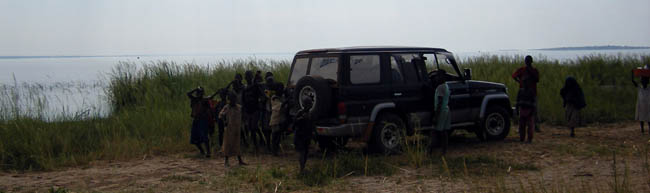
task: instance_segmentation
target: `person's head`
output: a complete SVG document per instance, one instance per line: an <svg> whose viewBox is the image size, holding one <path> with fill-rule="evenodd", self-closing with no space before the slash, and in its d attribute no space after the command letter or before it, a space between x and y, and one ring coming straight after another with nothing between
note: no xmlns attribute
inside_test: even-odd
<svg viewBox="0 0 650 193"><path fill-rule="evenodd" d="M532 56L528 55L526 56L525 57L525 62L526 66L531 66L533 62L533 60Z"/></svg>
<svg viewBox="0 0 650 193"><path fill-rule="evenodd" d="M205 92L203 88L200 86L197 88L197 92L196 93L198 97L203 97Z"/></svg>
<svg viewBox="0 0 650 193"><path fill-rule="evenodd" d="M274 82L274 78L272 72L267 72L265 75L265 79L266 83L272 83Z"/></svg>
<svg viewBox="0 0 650 193"><path fill-rule="evenodd" d="M234 81L237 83L241 83L242 81L242 75L240 73L236 73L234 77Z"/></svg>
<svg viewBox="0 0 650 193"><path fill-rule="evenodd" d="M570 88L579 88L579 85L577 81L574 77L570 76L568 76L565 80L565 87Z"/></svg>
<svg viewBox="0 0 650 193"><path fill-rule="evenodd" d="M248 84L252 84L253 82L254 75L252 71L248 70L246 71L245 72L244 77L246 81Z"/></svg>
<svg viewBox="0 0 650 193"><path fill-rule="evenodd" d="M261 73L261 71L257 71L254 77L255 84L256 83L261 83L263 80Z"/></svg>

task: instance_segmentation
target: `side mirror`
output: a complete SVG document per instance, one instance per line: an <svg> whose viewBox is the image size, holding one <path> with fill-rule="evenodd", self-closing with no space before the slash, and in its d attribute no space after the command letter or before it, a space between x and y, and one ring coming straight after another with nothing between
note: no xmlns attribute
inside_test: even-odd
<svg viewBox="0 0 650 193"><path fill-rule="evenodd" d="M472 75L471 70L472 69L466 68L464 70L464 76L466 80L470 80L472 79Z"/></svg>

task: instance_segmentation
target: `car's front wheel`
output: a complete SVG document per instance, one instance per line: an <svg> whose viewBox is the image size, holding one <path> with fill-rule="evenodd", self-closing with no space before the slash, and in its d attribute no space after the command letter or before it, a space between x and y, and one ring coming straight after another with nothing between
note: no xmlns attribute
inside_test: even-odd
<svg viewBox="0 0 650 193"><path fill-rule="evenodd" d="M405 132L405 125L402 119L398 116L392 113L383 113L375 122L375 124L373 128L372 137L370 140L370 145L371 151L379 153L390 154L399 152L401 145Z"/></svg>
<svg viewBox="0 0 650 193"><path fill-rule="evenodd" d="M497 106L489 106L481 123L481 131L485 136L489 140L503 140L509 134L510 130L510 116L505 109Z"/></svg>

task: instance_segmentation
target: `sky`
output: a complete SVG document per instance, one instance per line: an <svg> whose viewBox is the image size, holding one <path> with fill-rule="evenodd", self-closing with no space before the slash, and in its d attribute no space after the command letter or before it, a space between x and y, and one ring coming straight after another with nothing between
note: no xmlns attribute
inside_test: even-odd
<svg viewBox="0 0 650 193"><path fill-rule="evenodd" d="M117 55L125 55L249 53L294 53L302 49L350 46L389 45L439 47L457 52L490 51L509 49L528 49L573 46L608 45L650 46L650 0L454 0L335 0L319 1L297 0L234 0L230 1L206 0L0 0L0 56Z"/></svg>

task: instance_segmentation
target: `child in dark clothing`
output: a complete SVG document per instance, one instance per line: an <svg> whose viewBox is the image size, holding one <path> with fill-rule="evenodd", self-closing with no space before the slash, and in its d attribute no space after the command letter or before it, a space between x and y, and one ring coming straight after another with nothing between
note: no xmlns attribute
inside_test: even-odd
<svg viewBox="0 0 650 193"><path fill-rule="evenodd" d="M296 150L299 154L300 170L301 174L304 170L307 159L309 148L315 127L311 119L309 112L312 106L312 100L303 100L302 108L297 114L294 122L295 130L294 139L294 143Z"/></svg>
<svg viewBox="0 0 650 193"><path fill-rule="evenodd" d="M206 157L210 157L211 156L209 136L209 132L210 122L212 121L213 117L210 107L209 102L215 95L212 95L207 98L204 98L204 89L201 87L199 87L187 93L187 96L190 98L192 111L191 116L193 119L191 133L190 143L196 145L200 152L200 154ZM205 144L206 150L205 152L201 144Z"/></svg>
<svg viewBox="0 0 650 193"><path fill-rule="evenodd" d="M564 87L561 89L560 94L563 100L563 106L565 109L567 122L568 122L567 126L571 129L570 137L575 137L575 127L580 126L581 118L580 111L586 106L586 102L584 96L584 94L580 86L575 78L571 77L567 77L565 83Z"/></svg>

